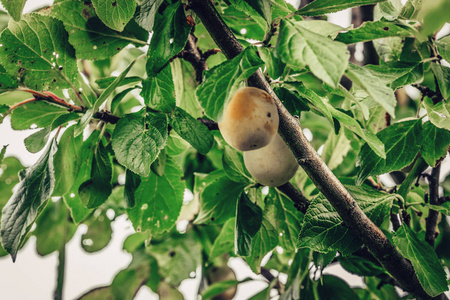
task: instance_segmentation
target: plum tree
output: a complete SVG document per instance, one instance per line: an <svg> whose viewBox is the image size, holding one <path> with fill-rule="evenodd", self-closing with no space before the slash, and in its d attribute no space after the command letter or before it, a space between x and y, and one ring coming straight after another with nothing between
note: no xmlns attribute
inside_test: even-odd
<svg viewBox="0 0 450 300"><path fill-rule="evenodd" d="M259 149L269 144L275 136L278 130L279 120L277 108L272 97L266 92L260 89L252 87L245 87L240 89L233 95L224 112L223 118L218 124L221 133L223 137L228 144L238 150L245 151Z"/></svg>

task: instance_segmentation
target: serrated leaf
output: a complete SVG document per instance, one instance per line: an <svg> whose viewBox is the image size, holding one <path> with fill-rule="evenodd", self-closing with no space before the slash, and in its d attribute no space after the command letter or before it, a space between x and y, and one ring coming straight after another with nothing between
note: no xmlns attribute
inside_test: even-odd
<svg viewBox="0 0 450 300"><path fill-rule="evenodd" d="M386 160L378 156L369 148L367 144L363 145L359 154L358 155L358 164L360 167L357 178L357 184L361 184L369 175L378 175L401 169L411 164L421 147L423 138L421 124L421 120L412 120L394 124L379 132L376 136L385 144Z"/></svg>
<svg viewBox="0 0 450 300"><path fill-rule="evenodd" d="M245 192L242 192L238 200L236 213L235 238L235 254L242 256L249 256L252 250L252 245L253 239L260 228L262 223L262 209L256 204L252 202Z"/></svg>
<svg viewBox="0 0 450 300"><path fill-rule="evenodd" d="M288 20L282 19L280 25L280 31L276 47L276 56L280 58L285 63L295 69L302 68L308 66L312 73L318 78L333 87L337 87L339 81L347 67L350 55L345 44L331 40L331 39L315 33L295 23Z"/></svg>
<svg viewBox="0 0 450 300"><path fill-rule="evenodd" d="M139 176L131 171L127 169L126 171L126 175L124 191L124 199L127 208L133 208L136 202L135 197L135 192L138 187L139 187L141 180Z"/></svg>
<svg viewBox="0 0 450 300"><path fill-rule="evenodd" d="M185 234L175 234L164 239L161 243L152 245L146 248L146 251L156 258L158 265L160 274L164 274L165 280L173 286L178 286L182 280L189 278L191 272L195 272L198 265L201 265L201 247L194 236L191 231Z"/></svg>
<svg viewBox="0 0 450 300"><path fill-rule="evenodd" d="M324 196L320 195L312 201L305 215L297 246L300 248L306 247L312 250L324 253L337 250L344 256L351 254L361 246L362 242L357 235L353 234L347 226L343 222L337 212ZM389 214L393 201L398 196L379 192L367 187L345 186L367 216L368 216L378 227Z"/></svg>
<svg viewBox="0 0 450 300"><path fill-rule="evenodd" d="M21 18L22 12L26 2L26 0L2 0L0 1L3 6L8 12L11 17L16 21L19 21Z"/></svg>
<svg viewBox="0 0 450 300"><path fill-rule="evenodd" d="M56 202L50 201L36 222L36 229L32 232L36 237L36 249L39 255L44 256L61 249L61 247L71 239L77 227L69 221L69 212L62 200Z"/></svg>
<svg viewBox="0 0 450 300"><path fill-rule="evenodd" d="M270 5L271 5L270 1L264 0L231 0L230 2L235 9L242 12L257 24L263 29L267 29L268 24L270 24L272 18Z"/></svg>
<svg viewBox="0 0 450 300"><path fill-rule="evenodd" d="M58 151L56 153L54 157L55 177L55 186L53 194L55 196L63 196L69 191L74 184L81 164L81 149L83 142L83 136L74 137L74 132L75 126L70 126L63 134L59 143Z"/></svg>
<svg viewBox="0 0 450 300"><path fill-rule="evenodd" d="M244 51L234 58L226 61L206 72L206 80L196 89L196 95L205 111L206 115L214 120L218 120L220 118L225 105L230 96L236 91L239 86L240 82L246 79L256 71L260 67L265 63L256 54L255 48L249 47L244 50Z"/></svg>
<svg viewBox="0 0 450 300"><path fill-rule="evenodd" d="M210 251L209 256L208 255L210 261L217 257L223 254L233 252L234 244L234 240L235 222L236 222L235 218L230 218L224 223L220 232L216 239L215 239Z"/></svg>
<svg viewBox="0 0 450 300"><path fill-rule="evenodd" d="M136 2L133 0L93 0L92 3L93 4L97 14L104 24L105 24L112 29L120 32L125 28L126 24L130 21L134 14L136 7Z"/></svg>
<svg viewBox="0 0 450 300"><path fill-rule="evenodd" d="M144 2L140 5L138 10L135 16L136 21L141 27L150 32L153 30L154 25L155 17L159 8L164 1L165 0L150 0Z"/></svg>
<svg viewBox="0 0 450 300"><path fill-rule="evenodd" d="M295 22L295 24L315 33L326 37L330 37L334 39L339 32L344 30L346 29L336 24L330 23L329 21L323 20L306 20L308 21Z"/></svg>
<svg viewBox="0 0 450 300"><path fill-rule="evenodd" d="M446 156L450 143L450 131L448 130L439 128L435 126L430 122L426 122L423 126L423 137L427 142L423 143L422 149L420 151L422 156L428 165L432 167L436 167L438 161Z"/></svg>
<svg viewBox="0 0 450 300"><path fill-rule="evenodd" d="M191 27L187 21L183 7L179 1L177 1L170 5L164 10L163 15L158 14L156 18L156 24L149 48L146 68L148 76L155 76L167 64L170 59L181 51L184 47L191 29Z"/></svg>
<svg viewBox="0 0 450 300"><path fill-rule="evenodd" d="M102 141L99 141L94 152L92 162L90 179L82 183L78 189L79 196L83 204L90 209L98 207L106 201L111 194L112 190L111 180L112 178L112 163L108 153Z"/></svg>
<svg viewBox="0 0 450 300"><path fill-rule="evenodd" d="M193 117L177 106L170 117L170 124L173 129L177 132L179 136L186 140L188 142L203 155L207 154L211 148L214 142L214 137L206 126L202 123L193 118Z"/></svg>
<svg viewBox="0 0 450 300"><path fill-rule="evenodd" d="M375 4L386 0L315 0L315 1L305 6L296 12L297 15L311 16L315 16L335 12L349 8L364 5L368 5Z"/></svg>
<svg viewBox="0 0 450 300"><path fill-rule="evenodd" d="M167 117L159 113L145 113L145 109L140 110L142 111L126 115L119 120L113 133L112 146L117 158L118 162L128 169L141 176L146 177L150 175L150 165L156 158L162 148L164 148L167 138Z"/></svg>
<svg viewBox="0 0 450 300"><path fill-rule="evenodd" d="M363 67L360 67L353 64L350 64L346 74L351 80L368 94L373 100L379 104L395 119L395 107L397 103L393 90L387 86L381 79L375 76L369 71Z"/></svg>
<svg viewBox="0 0 450 300"><path fill-rule="evenodd" d="M414 65L400 66L393 66L393 67L385 65L366 65L365 69L370 71L373 75L377 77L390 87L395 90L401 87L417 82L423 78L423 69L422 64L412 64Z"/></svg>
<svg viewBox="0 0 450 300"><path fill-rule="evenodd" d="M163 176L159 176L152 174L146 178L142 178L139 186L135 193L135 207L127 209L128 215L133 224L134 228L138 231L150 231L151 235L162 233L168 231L174 227L181 210L185 185L181 180L183 174L178 165L170 159L167 159L166 165Z"/></svg>
<svg viewBox="0 0 450 300"><path fill-rule="evenodd" d="M434 297L448 290L446 278L446 274L433 248L428 244L418 239L413 231L407 226L404 223L396 232L395 236L393 238L394 244L397 246L404 257L410 260L421 284L424 289L430 296Z"/></svg>
<svg viewBox="0 0 450 300"><path fill-rule="evenodd" d="M123 32L119 33L105 26L96 15L92 6L79 1L73 1L69 0L55 4L52 8L52 15L63 22L66 29L70 34L69 39L70 43L75 49L77 59L85 59L96 60L109 58L119 52L132 42L139 44L145 45L147 42L138 40L132 33L126 29Z"/></svg>
<svg viewBox="0 0 450 300"><path fill-rule="evenodd" d="M435 63L431 63L431 69L433 72L436 78L437 82L439 86L439 89L442 95L445 100L449 100L450 98L450 68L440 64Z"/></svg>
<svg viewBox="0 0 450 300"><path fill-rule="evenodd" d="M450 35L447 36L436 41L436 45L440 55L447 61L450 61Z"/></svg>
<svg viewBox="0 0 450 300"><path fill-rule="evenodd" d="M232 181L223 173L219 175L214 174L210 175L213 181L206 185L200 195L200 210L198 215L193 224L222 224L230 218L235 216L236 212L236 207L237 201L245 186L245 184Z"/></svg>
<svg viewBox="0 0 450 300"><path fill-rule="evenodd" d="M223 153L222 160L223 168L227 176L232 180L236 182L246 182L248 183L254 181L245 166L243 159L242 153L239 152L230 147L226 146Z"/></svg>
<svg viewBox="0 0 450 300"><path fill-rule="evenodd" d="M166 66L166 67L153 77L149 77L142 82L143 86L140 94L144 99L145 104L152 109L168 113L172 112L175 108L176 104L175 93L175 88L173 80L170 66Z"/></svg>
<svg viewBox="0 0 450 300"><path fill-rule="evenodd" d="M403 27L394 23L382 20L377 21L369 22L364 22L360 27L338 34L335 40L342 42L346 44L352 44L360 42L370 41L376 39L394 36L399 37L408 36L412 36L411 30L406 27Z"/></svg>
<svg viewBox="0 0 450 300"><path fill-rule="evenodd" d="M7 69L9 74L15 78L18 78L22 85L38 90L56 90L62 88L69 88L75 80L77 72L76 61L74 55L74 51L71 45L67 43L68 35L60 21L48 16L37 14L28 14L18 22L10 22L8 28L3 31L0 37L0 63Z"/></svg>
<svg viewBox="0 0 450 300"><path fill-rule="evenodd" d="M3 208L1 222L1 235L3 248L10 253L13 261L15 261L17 253L21 245L34 222L40 214L45 206L46 201L50 198L54 187L53 160L53 156L57 149L56 141L54 138L48 148L36 163L24 172L24 176L17 186L13 194L6 205Z"/></svg>
<svg viewBox="0 0 450 300"><path fill-rule="evenodd" d="M81 236L81 246L86 252L91 253L99 251L106 247L110 241L112 233L111 222L104 211L98 216L95 214L93 215L83 223L88 226L88 231Z"/></svg>
<svg viewBox="0 0 450 300"><path fill-rule="evenodd" d="M274 189L271 189L269 194L265 199L266 204L265 213L268 216L270 221L274 226L278 233L280 246L289 251L293 251L296 249L297 239L301 228L301 224L303 220L303 214L296 209L293 202L285 195Z"/></svg>
<svg viewBox="0 0 450 300"><path fill-rule="evenodd" d="M33 124L34 124L39 128L50 126L56 120L61 116L68 113L66 108L50 104L46 102L42 101L35 101L22 105L14 109L11 115L11 125L13 129L17 130L21 130L30 129Z"/></svg>
<svg viewBox="0 0 450 300"><path fill-rule="evenodd" d="M425 98L423 103L427 111L427 114L430 120L436 127L448 130L450 130L450 102L443 101L436 104L434 104L432 100L428 98Z"/></svg>

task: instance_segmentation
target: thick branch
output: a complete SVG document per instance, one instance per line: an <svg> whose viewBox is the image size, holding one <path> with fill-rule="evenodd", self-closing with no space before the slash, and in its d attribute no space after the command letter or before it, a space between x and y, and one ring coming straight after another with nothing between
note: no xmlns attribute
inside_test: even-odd
<svg viewBox="0 0 450 300"><path fill-rule="evenodd" d="M299 211L305 214L307 209L309 206L309 201L294 185L289 182L276 188L278 189L289 197L294 203L294 205L297 209Z"/></svg>
<svg viewBox="0 0 450 300"><path fill-rule="evenodd" d="M428 178L429 182L429 203L432 205L440 205L439 194L439 182L440 170L441 164L432 169L431 176ZM436 228L439 215L439 212L430 208L428 217L426 219L426 228L425 241L429 243L433 248L436 236Z"/></svg>
<svg viewBox="0 0 450 300"><path fill-rule="evenodd" d="M303 134L298 122L287 110L282 104L260 71L258 71L249 78L249 84L266 91L274 98L279 111L280 121L279 132L294 154L299 163L317 187L332 204L348 227L361 238L368 248L383 266L399 283L405 289L419 298L428 299L432 298L423 290L420 284L410 262L404 258L390 242L384 234L364 213L349 193L322 160ZM243 46L239 43L231 31L223 21L209 0L191 0L189 5L201 20L210 34L227 58L233 58L243 50Z"/></svg>

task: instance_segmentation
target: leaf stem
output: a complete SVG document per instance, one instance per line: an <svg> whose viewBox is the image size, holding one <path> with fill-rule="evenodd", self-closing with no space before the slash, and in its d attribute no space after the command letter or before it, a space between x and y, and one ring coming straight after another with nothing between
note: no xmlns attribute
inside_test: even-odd
<svg viewBox="0 0 450 300"><path fill-rule="evenodd" d="M310 203L308 199L292 184L289 182L276 188L285 194L294 202L294 206L301 212L305 214Z"/></svg>
<svg viewBox="0 0 450 300"><path fill-rule="evenodd" d="M58 256L57 278L57 285L54 294L54 299L57 300L62 300L63 298L63 292L65 273L66 248L66 239L68 227L67 224L67 220L64 230L64 236L61 248L59 249Z"/></svg>

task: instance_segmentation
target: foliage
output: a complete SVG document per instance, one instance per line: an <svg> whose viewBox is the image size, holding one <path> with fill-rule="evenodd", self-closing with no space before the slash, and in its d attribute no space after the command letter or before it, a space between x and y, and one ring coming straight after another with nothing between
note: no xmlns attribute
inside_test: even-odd
<svg viewBox="0 0 450 300"><path fill-rule="evenodd" d="M31 234L37 237L37 251L41 256L62 250L81 223L89 227L81 240L85 252L98 252L110 243L114 219L126 214L136 232L128 237L123 248L134 257L129 266L116 275L110 286L81 292L81 299L132 299L144 284L165 299L183 298L177 287L193 274L203 277L198 293L206 299L231 298L239 285L254 279L239 280L226 265L230 257L242 257L253 271L266 277L268 286L253 299L269 299L274 288L282 299L334 298L350 299L399 298L392 285L398 284L353 231L354 224L345 224L337 208L314 186L326 184L327 178L310 178L300 169L287 188L261 188L246 170L241 154L227 146L216 127L230 96L260 69L290 114L298 116L302 127L311 130L313 146L356 202L348 204L348 211L357 205L407 260L429 298L449 290L445 269L450 267L447 243L450 235L446 218L431 222L433 214L449 215L450 178L441 183L445 193L440 198L434 182L450 145L450 36L436 39L436 34L448 20L448 1L439 0L428 7L420 1L409 0L402 6L398 0L317 0L297 10L283 0L215 1L218 16L240 40L231 59L225 58L197 14L192 1L160 0L58 0L50 7L23 15L24 0L0 0L11 17L0 15L0 122L9 121L14 130L39 129L24 140L28 152L42 154L37 162L25 170L5 145L0 144L0 184L1 240L0 255L10 255L14 261ZM375 18L355 28L343 28L316 17L360 5L373 5ZM339 264L345 269L364 278L366 289L352 288L335 276L309 273L311 265L321 271L329 264ZM355 59L348 50L363 42L374 48L377 64L367 65ZM387 173L400 179L402 194L384 185L378 176ZM405 86L413 86L422 93L418 99L405 98ZM270 269L287 275L287 283L271 274ZM432 175L422 175L423 163L433 168ZM193 200L183 197L187 189L193 194Z"/></svg>

